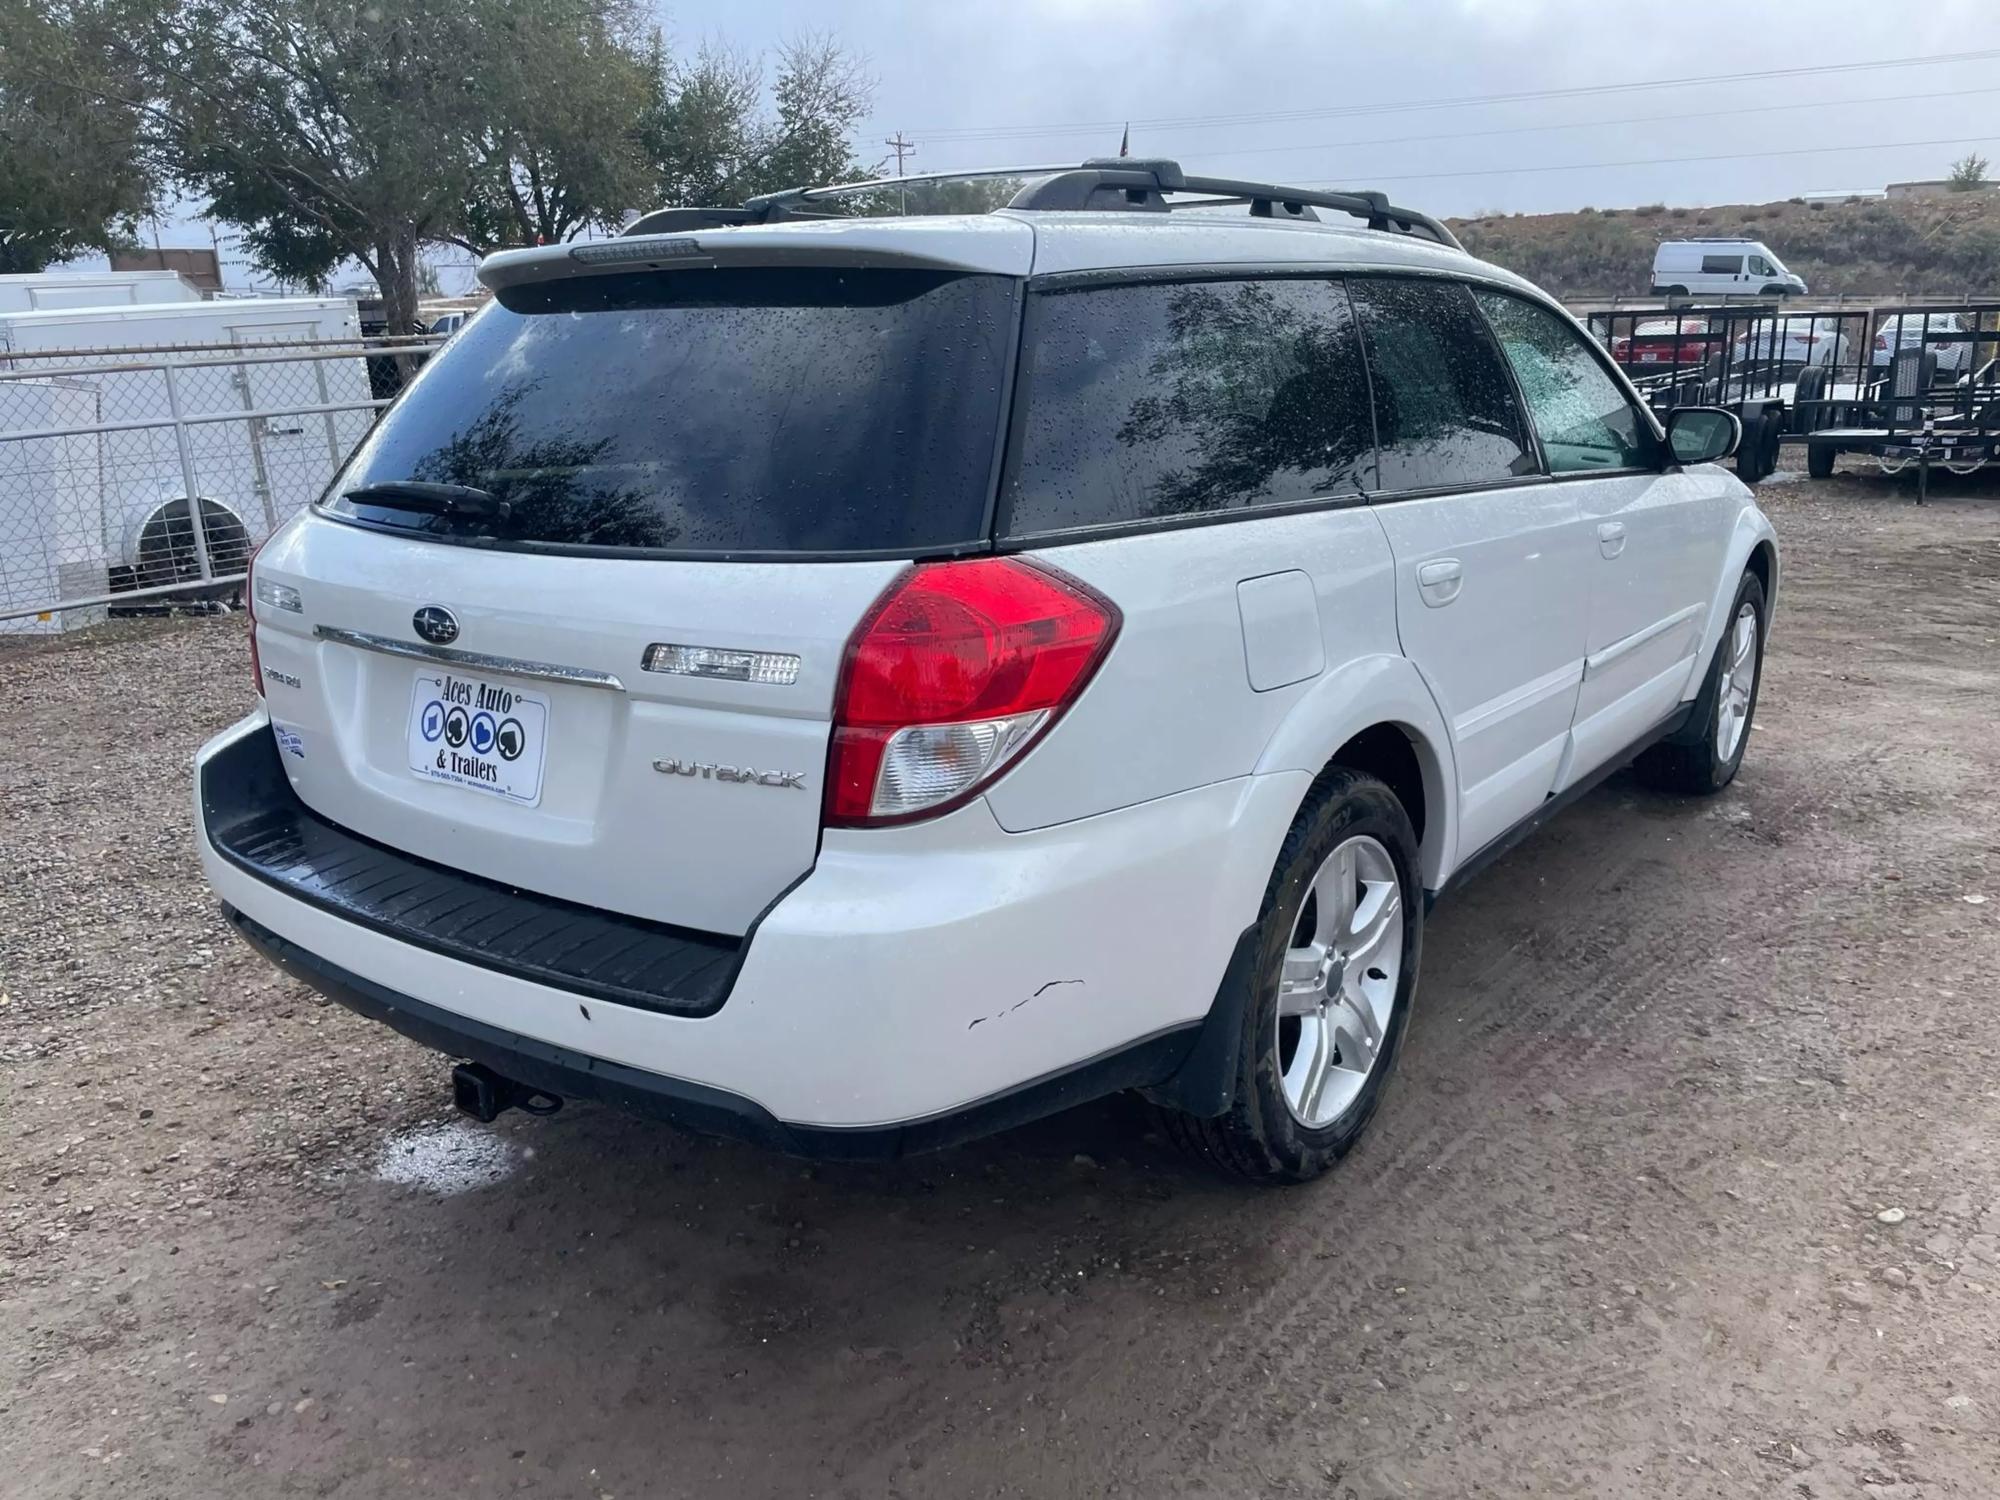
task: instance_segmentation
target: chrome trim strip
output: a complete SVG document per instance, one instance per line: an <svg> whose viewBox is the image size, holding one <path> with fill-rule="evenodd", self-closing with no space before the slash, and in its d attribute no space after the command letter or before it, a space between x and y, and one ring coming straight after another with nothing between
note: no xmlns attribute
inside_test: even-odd
<svg viewBox="0 0 2000 1500"><path fill-rule="evenodd" d="M1586 679L1599 673L1620 658L1701 614L1704 607L1695 603L1604 648L1586 659Z"/></svg>
<svg viewBox="0 0 2000 1500"><path fill-rule="evenodd" d="M473 670L623 692L626 686L615 675L591 670L411 642L333 626L315 625L314 638L387 655L439 662Z"/></svg>
<svg viewBox="0 0 2000 1500"><path fill-rule="evenodd" d="M1523 685L1517 690L1477 705L1453 722L1452 729L1461 738L1468 737L1485 729L1499 720L1574 688L1585 679L1585 664L1576 661L1556 669Z"/></svg>

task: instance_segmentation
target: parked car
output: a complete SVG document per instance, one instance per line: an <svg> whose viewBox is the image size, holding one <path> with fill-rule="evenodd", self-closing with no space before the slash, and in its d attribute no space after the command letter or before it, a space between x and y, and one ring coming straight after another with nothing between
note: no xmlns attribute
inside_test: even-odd
<svg viewBox="0 0 2000 1500"><path fill-rule="evenodd" d="M1811 366L1845 367L1850 359L1849 342L1839 318L1783 318L1776 320L1760 320L1732 339L1732 359L1739 365L1767 365L1775 362L1780 368L1803 368Z"/></svg>
<svg viewBox="0 0 2000 1500"><path fill-rule="evenodd" d="M1935 374L1940 377L1954 377L1970 368L1974 355L1974 338L1951 338L1952 334L1976 334L1976 321L1971 315L1948 311L1927 313L1896 311L1885 314L1878 324L1870 362L1875 369L1884 369L1892 364L1896 353L1905 348L1925 348L1936 358Z"/></svg>
<svg viewBox="0 0 2000 1500"><path fill-rule="evenodd" d="M1710 335L1706 318L1669 318L1640 321L1635 324L1631 333L1614 337L1610 345L1614 360L1621 365L1699 365L1720 343L1720 335Z"/></svg>
<svg viewBox="0 0 2000 1500"><path fill-rule="evenodd" d="M1654 293L1666 295L1754 295L1776 297L1807 294L1805 280L1790 272L1776 253L1759 240L1718 238L1663 242L1657 248L1652 277Z"/></svg>
<svg viewBox="0 0 2000 1500"><path fill-rule="evenodd" d="M1661 428L1603 352L1547 294L1466 254L1435 219L1367 197L1187 178L1173 162L1116 160L1047 176L991 215L785 219L797 192L754 204L723 229L655 215L630 239L495 254L479 270L496 300L429 363L313 510L279 532L253 564L252 714L201 749L195 786L201 863L240 933L309 985L456 1058L459 1103L477 1116L578 1095L803 1153L847 1157L929 1149L1124 1088L1142 1088L1192 1151L1258 1182L1310 1179L1347 1152L1375 1110L1410 1015L1426 908L1558 808L1625 763L1679 793L1715 793L1734 777L1747 745L1777 567L1773 530L1741 482L1715 465L1741 433L1733 414L1688 406ZM1250 200L1241 218L1147 212L1183 193Z"/></svg>

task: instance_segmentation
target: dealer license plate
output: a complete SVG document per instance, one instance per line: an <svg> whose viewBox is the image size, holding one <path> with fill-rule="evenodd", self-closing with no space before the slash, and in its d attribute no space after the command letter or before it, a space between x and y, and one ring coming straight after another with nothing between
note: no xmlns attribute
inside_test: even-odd
<svg viewBox="0 0 2000 1500"><path fill-rule="evenodd" d="M407 736L410 769L420 777L497 795L526 806L537 806L541 793L549 708L547 697L494 681L457 673L419 674L414 681Z"/></svg>

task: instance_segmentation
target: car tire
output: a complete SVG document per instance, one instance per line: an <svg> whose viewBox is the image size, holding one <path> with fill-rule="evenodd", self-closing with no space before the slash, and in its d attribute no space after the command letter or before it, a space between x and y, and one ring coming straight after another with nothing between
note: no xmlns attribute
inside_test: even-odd
<svg viewBox="0 0 2000 1500"><path fill-rule="evenodd" d="M1685 297L1689 295L1687 287L1680 285L1675 285L1666 288L1666 295L1670 297Z"/></svg>
<svg viewBox="0 0 2000 1500"><path fill-rule="evenodd" d="M1319 777L1284 841L1260 907L1251 961L1237 979L1244 992L1217 996L1241 1017L1231 1104L1219 1117L1201 1118L1171 1108L1160 1111L1168 1137L1195 1159L1231 1177L1265 1185L1298 1184L1317 1178L1347 1155L1373 1116L1407 1025L1420 957L1423 909L1417 839L1403 806L1383 782L1363 773L1333 766ZM1319 971L1309 976L1317 950L1343 948L1339 940L1317 943L1311 940L1344 929L1359 947L1322 953ZM1345 885L1357 887L1349 921L1336 896L1321 897ZM1310 1087L1315 1063L1325 1075L1316 1093ZM1319 1011L1311 1010L1312 984L1320 983ZM1365 1053L1366 1068L1357 1079L1354 1062ZM1370 903L1395 901L1392 913Z"/></svg>
<svg viewBox="0 0 2000 1500"><path fill-rule="evenodd" d="M1838 455L1837 450L1830 444L1809 444L1807 450L1807 471L1810 478L1817 480L1827 479L1833 476Z"/></svg>
<svg viewBox="0 0 2000 1500"><path fill-rule="evenodd" d="M1735 778L1747 749L1762 677L1767 610L1763 584L1754 572L1746 572L1734 597L1720 642L1686 728L1679 734L1645 751L1633 766L1642 780L1657 790L1688 795L1708 795L1720 791ZM1748 620L1747 656L1744 622ZM1748 681L1742 679L1747 665Z"/></svg>

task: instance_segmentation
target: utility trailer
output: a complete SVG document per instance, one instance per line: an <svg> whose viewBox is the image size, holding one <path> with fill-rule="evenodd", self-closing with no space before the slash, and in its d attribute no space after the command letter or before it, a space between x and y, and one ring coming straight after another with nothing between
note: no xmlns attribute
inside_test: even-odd
<svg viewBox="0 0 2000 1500"><path fill-rule="evenodd" d="M2000 463L2000 302L1899 308L1883 315L1869 349L1866 373L1833 372L1801 380L1792 400L1794 427L1806 446L1807 471L1816 478L1830 476L1842 452L1873 456L1886 473L1917 466L1919 504L1927 497L1929 474L1934 465L1965 474Z"/></svg>
<svg viewBox="0 0 2000 1500"><path fill-rule="evenodd" d="M1591 314L1590 327L1659 415L1685 404L1724 405L1737 412L1746 429L1737 471L1752 484L1775 470L1782 442L1804 443L1808 472L1825 478L1841 452L1869 453L1890 473L1914 462L1920 465L1920 494L1932 462L1963 471L2000 461L2000 302L1868 309L1722 305Z"/></svg>

